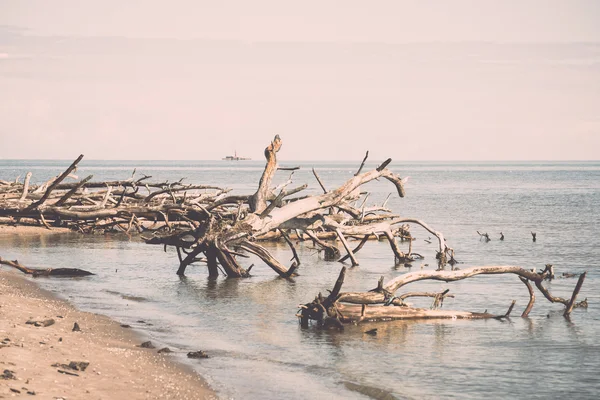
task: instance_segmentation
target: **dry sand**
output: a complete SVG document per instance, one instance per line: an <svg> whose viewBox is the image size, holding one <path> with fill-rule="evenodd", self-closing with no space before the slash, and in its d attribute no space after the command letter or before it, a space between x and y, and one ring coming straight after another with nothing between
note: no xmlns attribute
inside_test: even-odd
<svg viewBox="0 0 600 400"><path fill-rule="evenodd" d="M104 316L78 311L70 304L41 289L18 272L0 268L0 398L32 398L34 392L39 398L72 400L77 399L217 399L215 395L201 378L190 369L170 360L169 354L158 354L156 349L145 349L137 346L143 341L135 332ZM72 361L90 362L85 371L75 370L53 364L68 364ZM55 323L45 327L25 323L29 321L46 321L52 319ZM81 327L81 332L72 331L75 321ZM60 370L76 375L61 373Z"/></svg>
<svg viewBox="0 0 600 400"><path fill-rule="evenodd" d="M26 226L20 225L16 226L10 225L0 224L0 236L21 235L42 235L64 233L73 232L67 228L56 228L48 229L44 227L40 226Z"/></svg>

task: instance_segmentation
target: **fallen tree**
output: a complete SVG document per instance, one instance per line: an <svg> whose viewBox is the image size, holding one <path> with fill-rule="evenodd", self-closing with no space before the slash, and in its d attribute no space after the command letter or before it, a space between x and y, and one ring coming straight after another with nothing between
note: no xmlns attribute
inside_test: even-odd
<svg viewBox="0 0 600 400"><path fill-rule="evenodd" d="M407 263L414 260L408 223L420 225L438 238L438 264L443 267L448 261L448 256L453 261L453 250L446 245L443 235L419 220L397 217L383 206L366 208L366 200L359 208L351 204L361 197L360 186L374 180L382 178L392 183L401 198L405 193L403 179L388 169L390 158L371 171L362 172L368 156L368 152L356 173L335 190L327 190L317 173L312 170L324 193L318 195L291 197L307 188L306 184L289 189L292 179L276 188L270 187L278 168L277 153L283 144L277 135L265 150L266 164L255 193L247 197L247 201L239 198L232 199L233 210L226 214L217 212L208 206L202 212L186 216L195 223L195 229L184 229L173 233L146 238L147 243L175 247L179 258L178 275L184 275L188 265L198 262L205 262L212 277L219 274L219 265L228 277L247 277L249 271L242 266L238 259L248 253L255 255L280 275L285 278L295 275L301 262L289 235L294 231L297 238L312 240L314 245L324 249L327 259L351 260L352 265L358 265L356 254L370 237L384 235L390 244L396 263ZM266 237L285 239L294 255L293 263L289 267L274 258L267 249L256 242ZM402 252L396 240L397 235L409 241L409 252ZM323 238L327 235L328 239L334 236L343 246L347 255L342 257L336 241L330 242ZM361 243L353 250L349 244L348 237L361 237ZM225 205L224 200L220 200L220 205Z"/></svg>
<svg viewBox="0 0 600 400"><path fill-rule="evenodd" d="M196 227L185 217L185 213L202 212L204 206L219 207L215 203L221 200L229 190L210 185L200 185L184 184L181 180L177 182L149 182L150 176L143 176L135 180L135 170L129 179L117 181L104 181L94 182L91 175L77 182L63 183L68 178L79 179L73 175L84 155L80 155L63 173L40 185L30 185L32 174L28 173L23 183L19 182L18 178L13 182L0 181L0 224L17 225L40 225L50 229L54 227L67 227L83 233L123 232L128 234L136 232L149 232L166 229L171 230L179 226Z"/></svg>
<svg viewBox="0 0 600 400"><path fill-rule="evenodd" d="M543 282L551 272L548 266L543 271L528 270L515 266L484 266L482 267L473 267L462 270L445 271L441 270L412 272L401 275L383 285L383 276L376 288L366 292L341 292L347 268L343 267L336 282L328 297L323 297L320 292L312 302L300 306L299 319L302 327L308 327L311 320L316 321L318 326L343 328L343 324L404 319L461 319L508 318L515 304L514 300L505 314L498 315L487 313L478 313L465 311L439 310L444 298L449 297L448 292L436 293L409 292L399 295L395 294L399 289L410 283L425 280L435 280L449 282L461 280L480 275L514 274L518 276L528 289L530 299L521 316L527 317L534 305L535 297L532 282L548 301L565 305L564 315L568 316L575 307L587 307L587 299L577 304L576 299L582 286L586 273L581 274L570 298L566 299L554 296L544 287ZM414 308L406 305L404 299L417 296L434 297L433 309Z"/></svg>
<svg viewBox="0 0 600 400"><path fill-rule="evenodd" d="M94 275L94 274L88 271L83 270L76 268L48 268L44 269L38 268L30 268L23 265L18 262L18 260L11 261L9 260L5 260L0 257L0 265L6 265L10 267L14 268L26 274L31 275L34 277L46 276L53 277L80 277Z"/></svg>
<svg viewBox="0 0 600 400"><path fill-rule="evenodd" d="M281 138L277 135L265 150L266 163L255 193L248 195L233 195L226 189L210 185L195 185L178 182L151 182L147 175L134 180L135 170L129 180L94 182L91 175L77 182L65 182L76 170L84 155L79 156L63 173L39 186L30 184L31 173L23 182L0 182L0 223L15 224L39 224L51 229L55 226L66 226L83 233L108 232L141 233L145 242L175 248L179 262L177 273L183 276L189 265L200 262L206 264L210 276L217 276L220 270L229 277L247 277L249 272L239 260L252 253L281 276L287 278L296 274L301 262L292 239L312 241L314 246L323 250L327 260L350 261L353 266L359 265L357 254L369 239L384 237L388 241L396 264L409 263L421 255L412 252L413 239L409 231L410 225L419 225L438 238L438 267L454 263L454 252L447 245L443 235L417 219L399 217L386 208L387 199L380 205L367 206L368 193L360 192L364 184L382 178L392 183L398 195L404 197L404 180L388 169L391 159L386 160L373 170L363 171L368 155L368 151L356 173L338 188L328 190L314 169L313 173L323 193L315 195L299 195L308 185L291 186L293 173L297 168L281 168L277 162L277 154L282 146ZM274 258L260 240L285 240L295 257L289 266ZM272 187L273 178L279 170L292 171L288 180L277 187ZM396 238L408 242L408 251L402 251ZM350 239L361 240L357 247L351 246ZM342 244L344 255L337 247Z"/></svg>

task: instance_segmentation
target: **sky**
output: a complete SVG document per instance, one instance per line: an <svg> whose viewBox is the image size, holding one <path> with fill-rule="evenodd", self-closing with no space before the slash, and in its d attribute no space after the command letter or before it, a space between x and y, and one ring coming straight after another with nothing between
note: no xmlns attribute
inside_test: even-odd
<svg viewBox="0 0 600 400"><path fill-rule="evenodd" d="M424 1L261 1L156 1L0 0L0 158L74 159L83 152L87 159L218 159L234 152L257 160L276 133L284 140L280 158L291 160L360 160L368 149L372 159L427 160L600 160L600 1L494 1L490 0Z"/></svg>

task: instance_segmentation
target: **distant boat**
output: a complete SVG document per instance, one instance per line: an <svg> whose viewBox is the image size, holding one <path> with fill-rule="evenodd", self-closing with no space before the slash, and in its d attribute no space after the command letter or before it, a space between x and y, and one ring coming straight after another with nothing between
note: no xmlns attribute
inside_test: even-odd
<svg viewBox="0 0 600 400"><path fill-rule="evenodd" d="M234 155L232 156L227 156L221 159L223 160L232 161L251 160L251 158L241 157L237 156L237 151L234 151Z"/></svg>

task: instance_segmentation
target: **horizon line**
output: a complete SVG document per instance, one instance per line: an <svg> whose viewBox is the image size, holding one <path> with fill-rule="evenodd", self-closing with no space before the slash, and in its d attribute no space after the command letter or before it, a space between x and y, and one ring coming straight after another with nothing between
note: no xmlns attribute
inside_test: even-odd
<svg viewBox="0 0 600 400"><path fill-rule="evenodd" d="M398 162L600 162L600 159L413 159L411 160L401 160ZM122 159L100 158L85 158L85 160L92 161L176 161L221 161L241 163L248 162L267 161L262 159L238 160L223 160L222 158L210 159ZM359 159L281 159L278 161L293 162L349 162L362 161ZM72 161L74 158L6 158L0 157L0 161ZM384 161L387 159L371 159L366 162L377 162ZM395 162L394 158L390 157Z"/></svg>

